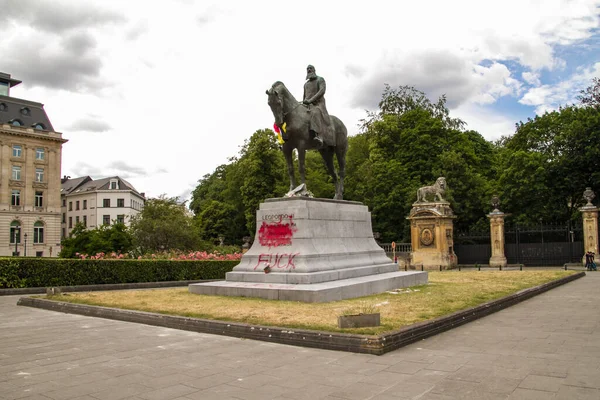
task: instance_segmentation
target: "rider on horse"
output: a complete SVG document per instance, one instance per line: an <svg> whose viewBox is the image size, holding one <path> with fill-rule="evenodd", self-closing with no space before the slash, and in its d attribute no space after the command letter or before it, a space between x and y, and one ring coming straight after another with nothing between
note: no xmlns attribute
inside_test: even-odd
<svg viewBox="0 0 600 400"><path fill-rule="evenodd" d="M310 123L309 128L312 136L313 135L318 148L323 148L323 140L322 136L328 137L328 133L330 125L330 118L327 110L324 96L326 89L326 84L324 78L317 76L313 65L308 65L307 70L307 80L304 86L303 104L309 106L310 118Z"/></svg>

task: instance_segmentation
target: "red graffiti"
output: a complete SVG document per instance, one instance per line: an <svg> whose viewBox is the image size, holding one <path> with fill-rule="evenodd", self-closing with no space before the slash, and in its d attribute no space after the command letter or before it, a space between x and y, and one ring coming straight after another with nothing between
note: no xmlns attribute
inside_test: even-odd
<svg viewBox="0 0 600 400"><path fill-rule="evenodd" d="M257 264L255 265L254 270L256 270L263 263L271 268L288 269L288 268L295 269L294 259L300 253L286 253L278 254L280 253L272 254L264 253L259 255Z"/></svg>
<svg viewBox="0 0 600 400"><path fill-rule="evenodd" d="M259 242L261 246L275 247L282 246L287 246L292 244L292 238L294 233L297 229L290 215L289 222L283 223L281 217L279 222L270 223L263 221L258 233Z"/></svg>

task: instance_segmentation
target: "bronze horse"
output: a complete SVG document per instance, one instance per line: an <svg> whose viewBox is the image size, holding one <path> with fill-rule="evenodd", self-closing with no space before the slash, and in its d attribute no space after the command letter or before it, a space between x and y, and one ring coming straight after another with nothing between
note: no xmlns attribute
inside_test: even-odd
<svg viewBox="0 0 600 400"><path fill-rule="evenodd" d="M287 164L287 168L290 180L290 191L296 188L293 160L293 150L297 148L298 156L298 167L300 175L301 184L305 184L305 151L317 149L309 130L310 115L308 107L295 99L282 82L276 81L266 93L268 97L268 103L274 115L276 125L281 128L286 123L286 133L282 133L285 141L282 148ZM330 123L333 127L336 146L324 145L319 151L325 163L327 170L335 185L335 194L334 199L343 200L343 186L345 174L345 159L348 146L347 130L344 124L337 117L330 115ZM334 153L337 159L339 168L339 177L336 172L334 164Z"/></svg>

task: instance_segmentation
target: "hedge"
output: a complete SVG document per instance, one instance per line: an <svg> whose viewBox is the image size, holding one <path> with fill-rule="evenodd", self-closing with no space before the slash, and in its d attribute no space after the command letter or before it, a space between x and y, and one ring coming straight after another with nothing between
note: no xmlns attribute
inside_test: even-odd
<svg viewBox="0 0 600 400"><path fill-rule="evenodd" d="M225 273L231 271L238 261L158 260L110 259L102 260L4 257L0 259L0 288L48 287L55 286L64 286L152 282L188 280L225 279Z"/></svg>

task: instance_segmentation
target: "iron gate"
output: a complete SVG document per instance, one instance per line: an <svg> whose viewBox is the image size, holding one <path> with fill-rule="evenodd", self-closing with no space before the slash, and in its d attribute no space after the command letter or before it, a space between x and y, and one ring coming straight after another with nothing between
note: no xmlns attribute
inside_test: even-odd
<svg viewBox="0 0 600 400"><path fill-rule="evenodd" d="M569 262L580 262L584 254L582 225L562 224L543 224L537 225L505 225L505 253L508 264L523 264L529 266L541 266L562 265ZM455 251L460 264L488 264L491 254L490 235L488 230L487 232L460 232L455 235Z"/></svg>

